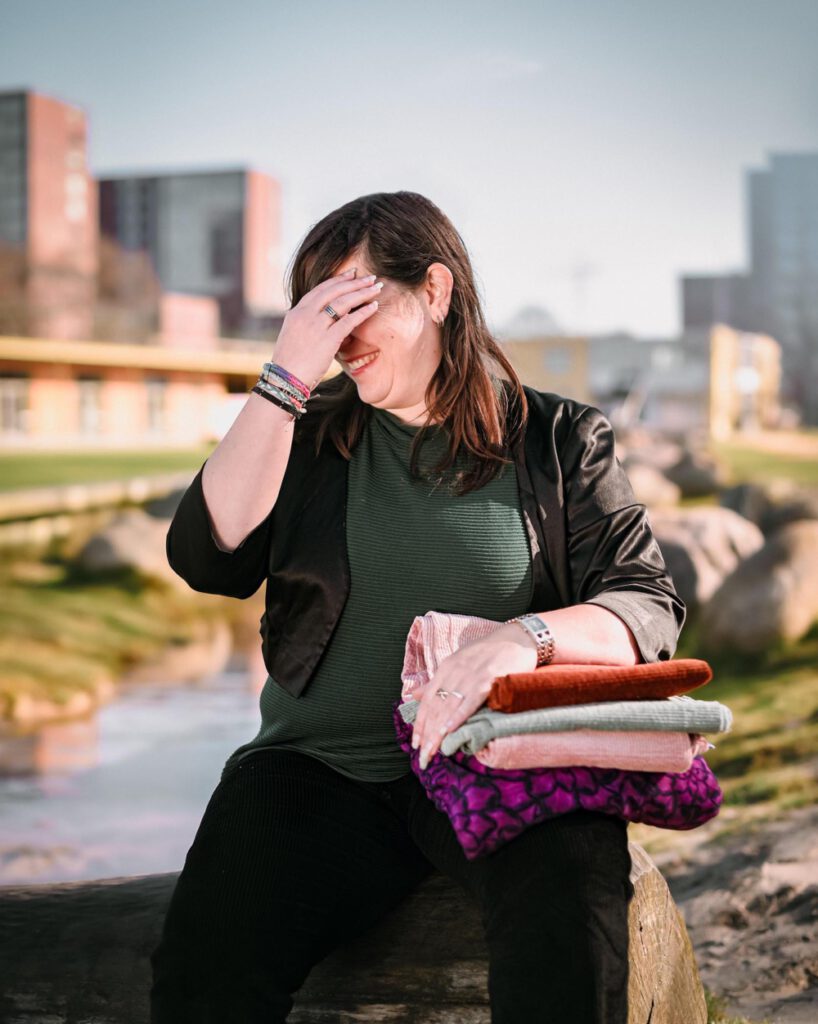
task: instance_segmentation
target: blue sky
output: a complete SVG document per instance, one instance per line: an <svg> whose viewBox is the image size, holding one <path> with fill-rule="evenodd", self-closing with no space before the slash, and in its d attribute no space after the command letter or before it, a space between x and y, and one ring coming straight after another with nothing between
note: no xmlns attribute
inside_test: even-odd
<svg viewBox="0 0 818 1024"><path fill-rule="evenodd" d="M742 268L745 260L744 170L765 165L768 152L818 150L818 0L593 0L409 3L334 2L264 3L255 0L113 4L106 0L0 0L0 88L29 87L81 105L90 117L90 161L93 174L246 164L280 178L284 192L282 258L285 265L310 225L339 204L364 193L409 189L426 194L451 217L471 252L490 324L499 327L523 305L544 305L568 331L628 330L643 335L673 334L679 327L678 274Z"/></svg>

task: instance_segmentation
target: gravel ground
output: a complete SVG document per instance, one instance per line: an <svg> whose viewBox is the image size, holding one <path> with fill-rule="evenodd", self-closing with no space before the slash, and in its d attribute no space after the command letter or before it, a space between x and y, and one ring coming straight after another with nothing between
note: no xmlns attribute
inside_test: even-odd
<svg viewBox="0 0 818 1024"><path fill-rule="evenodd" d="M717 833L697 843L695 833L680 834L680 845L651 855L663 873L684 916L706 988L727 999L727 1012L757 1021L767 1019L772 1024L818 1024L818 807L813 806L790 811L777 820L750 824L733 833Z"/></svg>

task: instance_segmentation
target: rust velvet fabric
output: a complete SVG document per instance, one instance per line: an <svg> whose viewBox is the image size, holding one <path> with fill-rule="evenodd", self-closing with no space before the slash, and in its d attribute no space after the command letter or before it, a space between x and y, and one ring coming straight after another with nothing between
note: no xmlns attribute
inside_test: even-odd
<svg viewBox="0 0 818 1024"><path fill-rule="evenodd" d="M494 681L487 700L488 709L506 712L520 712L539 708L619 700L655 700L686 693L704 685L712 679L712 668L704 659L680 658L671 660L624 666L590 665L548 665L527 673L514 673L497 677Z"/></svg>

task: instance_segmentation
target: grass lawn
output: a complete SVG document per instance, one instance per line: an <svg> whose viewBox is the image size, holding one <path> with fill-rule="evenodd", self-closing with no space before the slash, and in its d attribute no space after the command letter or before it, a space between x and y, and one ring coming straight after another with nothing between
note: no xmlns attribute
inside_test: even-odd
<svg viewBox="0 0 818 1024"><path fill-rule="evenodd" d="M0 455L0 490L106 480L138 475L197 469L215 447L214 443L194 449L162 450L153 451L43 452ZM734 482L744 481L761 482L784 477L808 486L818 486L818 429L805 428L786 436L794 438L791 446L782 435L776 450L756 447L740 441L714 442L710 445L713 455L725 463ZM689 503L712 503L718 499L707 497L699 499L691 499Z"/></svg>
<svg viewBox="0 0 818 1024"><path fill-rule="evenodd" d="M208 445L195 449L120 452L112 451L65 453L61 452L43 452L0 455L0 490L13 490L21 488L106 481L143 475L149 475L186 470L196 471L216 445Z"/></svg>
<svg viewBox="0 0 818 1024"><path fill-rule="evenodd" d="M735 440L724 442L711 442L710 449L714 456L726 465L734 483L743 482L764 483L777 478L786 478L801 486L818 487L818 430L805 428L782 436L775 441L755 445Z"/></svg>
<svg viewBox="0 0 818 1024"><path fill-rule="evenodd" d="M773 819L788 810L818 801L818 622L798 643L765 653L761 658L706 657L713 670L713 679L705 686L690 693L695 699L716 700L728 706L734 716L731 732L707 736L716 747L705 755L725 795L722 810L730 809L730 816L718 816L706 825L710 842L741 831L751 824ZM651 854L674 848L679 833L640 825L631 825L632 837ZM699 657L695 624L685 625L675 657Z"/></svg>
<svg viewBox="0 0 818 1024"><path fill-rule="evenodd" d="M818 622L798 643L767 652L763 658L707 657L713 669L712 681L691 696L723 702L733 712L733 727L729 733L710 737L716 748L706 755L724 790L726 804L736 806L767 804L783 810L815 802L818 796L818 628ZM683 633L677 657L697 657L695 629Z"/></svg>
<svg viewBox="0 0 818 1024"><path fill-rule="evenodd" d="M90 575L71 564L52 560L41 563L39 572L33 572L30 563L0 563L0 720L9 720L14 700L22 694L63 705L75 691L94 691L96 681L107 678L115 681L123 672L146 657L160 654L168 645L187 642L204 616L229 617L238 603L225 598L181 592L158 581L149 580L132 571Z"/></svg>

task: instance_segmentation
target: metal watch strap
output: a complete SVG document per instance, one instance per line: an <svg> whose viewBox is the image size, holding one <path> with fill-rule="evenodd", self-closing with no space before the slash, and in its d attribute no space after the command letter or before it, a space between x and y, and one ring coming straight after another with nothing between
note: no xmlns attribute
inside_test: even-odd
<svg viewBox="0 0 818 1024"><path fill-rule="evenodd" d="M536 668L552 662L555 650L555 640L546 622L539 616L535 614L530 614L506 620L509 623L516 622L534 637L537 644L537 659Z"/></svg>

